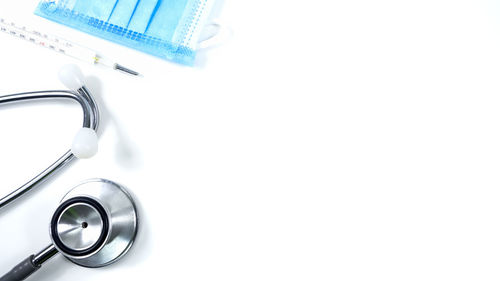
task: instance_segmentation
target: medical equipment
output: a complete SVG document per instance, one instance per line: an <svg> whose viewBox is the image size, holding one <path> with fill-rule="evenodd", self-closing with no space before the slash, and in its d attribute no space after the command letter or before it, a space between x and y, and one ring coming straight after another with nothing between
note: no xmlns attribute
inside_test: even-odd
<svg viewBox="0 0 500 281"><path fill-rule="evenodd" d="M71 91L66 90L29 92L0 96L0 104L17 102L38 99L54 99L65 98L77 101L81 106L83 110L83 126L77 134L74 139L71 150L68 151L47 168L32 179L27 182L23 185L2 198L0 198L0 209L32 189L48 177L71 161L75 156L79 158L88 158L94 155L97 151L97 137L96 133L99 123L99 113L97 105L89 90L84 85L83 73L74 65L67 65L60 70L59 74L59 78Z"/></svg>
<svg viewBox="0 0 500 281"><path fill-rule="evenodd" d="M0 277L0 281L18 281L23 280L36 271L48 260L59 252L72 262L78 265L91 268L102 267L114 263L126 254L131 247L137 234L138 222L136 207L130 194L121 186L111 181L103 179L92 179L79 184L67 193L54 213L51 220L49 230L52 244L36 254L30 256L16 266L4 276Z"/></svg>
<svg viewBox="0 0 500 281"><path fill-rule="evenodd" d="M19 25L7 20L0 18L0 31L28 41L40 46L53 50L57 52L91 64L100 65L124 72L136 76L140 74L117 63L104 58L96 53L95 51L77 44L68 41L61 38Z"/></svg>
<svg viewBox="0 0 500 281"><path fill-rule="evenodd" d="M41 0L34 14L77 29L102 38L166 59L186 65L193 65L199 38L214 2L214 0L71 0Z"/></svg>

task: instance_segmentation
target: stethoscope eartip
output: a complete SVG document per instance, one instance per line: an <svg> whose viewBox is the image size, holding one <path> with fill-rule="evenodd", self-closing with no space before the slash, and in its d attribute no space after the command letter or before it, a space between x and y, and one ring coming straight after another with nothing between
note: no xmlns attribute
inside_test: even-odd
<svg viewBox="0 0 500 281"><path fill-rule="evenodd" d="M84 77L82 72L79 67L73 64L69 64L64 66L59 70L58 75L60 81L68 88L75 91L82 87L84 84Z"/></svg>
<svg viewBox="0 0 500 281"><path fill-rule="evenodd" d="M73 143L71 148L71 152L78 158L83 159L91 158L97 153L98 149L98 138L96 133L92 128L82 127L78 132L73 139Z"/></svg>

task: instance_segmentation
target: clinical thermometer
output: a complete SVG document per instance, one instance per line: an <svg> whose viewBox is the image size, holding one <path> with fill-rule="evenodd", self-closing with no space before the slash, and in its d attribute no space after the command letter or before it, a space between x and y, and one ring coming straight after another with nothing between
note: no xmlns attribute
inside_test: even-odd
<svg viewBox="0 0 500 281"><path fill-rule="evenodd" d="M17 25L0 17L0 31L5 33L22 39L57 52L94 65L101 65L133 75L138 76L139 73L110 60L106 59L99 55L95 51L77 44L68 41L64 39L35 30L27 28L24 26Z"/></svg>

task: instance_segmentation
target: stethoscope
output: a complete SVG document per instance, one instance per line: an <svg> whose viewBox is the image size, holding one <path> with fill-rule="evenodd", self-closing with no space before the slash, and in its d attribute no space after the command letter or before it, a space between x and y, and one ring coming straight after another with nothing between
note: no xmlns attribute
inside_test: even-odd
<svg viewBox="0 0 500 281"><path fill-rule="evenodd" d="M37 254L31 255L16 266L2 277L0 281L8 281L23 280L36 271L47 261L56 254L60 253L77 265L94 268L108 265L114 263L127 253L134 241L137 231L137 211L132 197L121 185L105 179L92 179L79 184L67 193L54 213L50 222L49 232L52 243ZM22 93L0 97L0 103L14 102L33 99L54 98L68 98L78 101L82 107L84 118L83 127L77 134L73 142L72 148L40 174L0 200L0 208L17 199L22 195L31 190L45 179L76 157L83 158L89 158L97 152L97 136L95 132L98 126L99 114L95 100L83 83L83 76L77 66L67 66L60 71L59 76L62 82L73 91L43 91Z"/></svg>

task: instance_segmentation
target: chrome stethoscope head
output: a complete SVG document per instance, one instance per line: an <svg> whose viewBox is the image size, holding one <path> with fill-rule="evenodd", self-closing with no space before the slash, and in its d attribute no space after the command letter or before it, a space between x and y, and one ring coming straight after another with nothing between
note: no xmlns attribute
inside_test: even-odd
<svg viewBox="0 0 500 281"><path fill-rule="evenodd" d="M49 229L52 244L35 255L31 255L5 275L0 277L0 281L6 281L23 280L36 271L48 260L59 252L76 265L93 268L109 265L117 261L127 253L134 242L137 232L138 224L137 211L132 196L121 186L111 181L103 179L90 179L76 186L65 195L52 217Z"/></svg>
<svg viewBox="0 0 500 281"><path fill-rule="evenodd" d="M123 187L111 181L102 179L92 179L81 183L66 194L52 217L50 225L50 235L55 248L74 263L87 267L101 267L113 263L125 254L133 243L137 230L137 211L131 196Z"/></svg>

